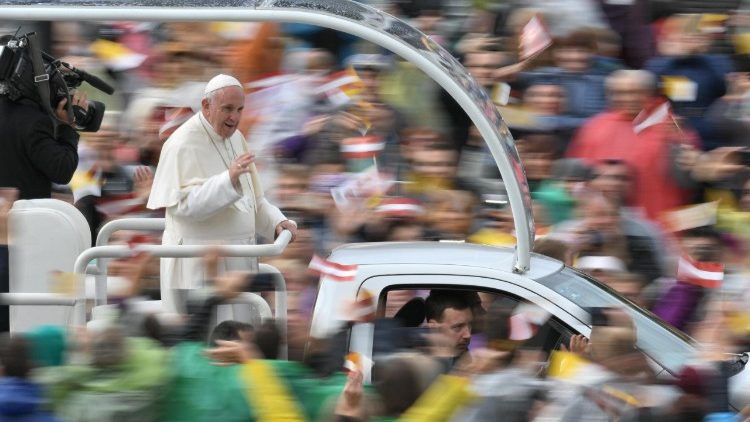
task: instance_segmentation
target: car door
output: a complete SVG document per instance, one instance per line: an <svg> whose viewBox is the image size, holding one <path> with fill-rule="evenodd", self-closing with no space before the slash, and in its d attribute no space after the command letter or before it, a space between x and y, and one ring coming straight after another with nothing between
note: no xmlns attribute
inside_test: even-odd
<svg viewBox="0 0 750 422"><path fill-rule="evenodd" d="M451 274L405 274L403 275L387 275L370 277L361 284L360 289L366 289L376 298L379 309L379 316L383 316L384 308L382 302L388 292L397 289L411 289L428 290L434 288L450 288L481 291L515 299L520 302L525 301L536 305L551 315L559 335L565 338L571 334L580 333L588 336L590 332L590 327L563 307L553 302L533 291L534 281L529 279L528 288L510 282L494 278ZM373 324L357 324L352 328L349 346L349 350L371 359L373 355L375 330Z"/></svg>

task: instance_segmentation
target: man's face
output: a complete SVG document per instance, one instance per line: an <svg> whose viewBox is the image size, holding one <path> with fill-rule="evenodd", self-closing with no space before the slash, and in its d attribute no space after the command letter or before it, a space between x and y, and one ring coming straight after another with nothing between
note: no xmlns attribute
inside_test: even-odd
<svg viewBox="0 0 750 422"><path fill-rule="evenodd" d="M526 105L529 109L534 112L545 115L556 115L561 114L564 94L561 85L543 84L530 86L526 91L525 98Z"/></svg>
<svg viewBox="0 0 750 422"><path fill-rule="evenodd" d="M413 167L415 172L421 175L441 179L449 180L455 177L457 161L455 152L450 150L432 149L428 149L417 152L413 158Z"/></svg>
<svg viewBox="0 0 750 422"><path fill-rule="evenodd" d="M551 178L551 171L554 159L554 151L546 141L546 135L528 135L524 138L521 138L516 141L518 152L523 162L528 180L545 180Z"/></svg>
<svg viewBox="0 0 750 422"><path fill-rule="evenodd" d="M496 81L492 74L498 68L502 67L504 56L502 52L473 52L475 53L470 53L466 56L465 65L470 74L472 75L481 86L487 89L492 87Z"/></svg>
<svg viewBox="0 0 750 422"><path fill-rule="evenodd" d="M641 295L641 284L636 280L628 279L624 279L621 277L613 277L611 281L607 282L605 281L607 285L624 297L639 305L643 306L644 304Z"/></svg>
<svg viewBox="0 0 750 422"><path fill-rule="evenodd" d="M589 67L592 54L590 50L580 47L564 47L555 51L554 55L555 61L558 67L569 72L582 73L586 71Z"/></svg>
<svg viewBox="0 0 750 422"><path fill-rule="evenodd" d="M202 102L202 110L205 117L211 125L214 130L223 138L228 138L235 132L240 121L241 115L244 108L244 92L240 87L234 86L220 89L216 92L211 100L205 99Z"/></svg>
<svg viewBox="0 0 750 422"><path fill-rule="evenodd" d="M591 183L592 187L597 190L609 200L620 205L624 203L628 195L630 187L630 178L628 168L623 164L603 164L597 168L597 175Z"/></svg>
<svg viewBox="0 0 750 422"><path fill-rule="evenodd" d="M376 70L364 68L357 71L357 74L361 80L364 88L362 96L365 101L372 103L376 103L380 102L380 72Z"/></svg>
<svg viewBox="0 0 750 422"><path fill-rule="evenodd" d="M589 230L593 230L605 233L610 233L619 226L619 213L617 207L604 200L591 201L586 207L584 217L586 226Z"/></svg>
<svg viewBox="0 0 750 422"><path fill-rule="evenodd" d="M462 204L442 204L432 210L430 217L434 227L440 231L444 235L454 235L461 239L468 235L470 231L472 222L472 215L470 209L462 209Z"/></svg>
<svg viewBox="0 0 750 422"><path fill-rule="evenodd" d="M634 117L645 107L650 97L649 91L642 86L638 81L632 78L620 78L613 81L612 85L608 93L611 107L613 110L622 112L629 116Z"/></svg>
<svg viewBox="0 0 750 422"><path fill-rule="evenodd" d="M448 335L455 352L455 356L459 356L467 351L470 342L473 319L473 315L471 309L460 310L453 308L446 308L443 312L441 321L432 320L428 321L433 327L439 328Z"/></svg>
<svg viewBox="0 0 750 422"><path fill-rule="evenodd" d="M114 126L110 124L103 124L98 132L90 133L86 133L85 136L86 143L96 151L96 158L98 167L105 172L111 172L117 163L114 156L115 148L119 142L119 135L116 131Z"/></svg>
<svg viewBox="0 0 750 422"><path fill-rule="evenodd" d="M275 194L278 206L283 209L292 208L301 204L302 201L306 201L305 195L307 191L308 184L306 179L303 179L295 175L283 174L278 179L275 189Z"/></svg>
<svg viewBox="0 0 750 422"><path fill-rule="evenodd" d="M716 262L721 261L722 249L722 245L714 238L706 236L685 236L680 241L680 245L682 250L686 251L689 256L698 261L707 262Z"/></svg>

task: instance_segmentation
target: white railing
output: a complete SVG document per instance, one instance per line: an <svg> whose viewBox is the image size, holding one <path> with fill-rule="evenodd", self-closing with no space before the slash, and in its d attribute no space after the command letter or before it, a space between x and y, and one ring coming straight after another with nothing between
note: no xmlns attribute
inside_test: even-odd
<svg viewBox="0 0 750 422"><path fill-rule="evenodd" d="M115 232L123 230L152 231L164 231L165 222L164 218L125 218L112 221L106 224L100 229L96 242L96 246L85 251L78 257L74 266L74 272L78 274L84 274L92 260L97 259L97 270L95 288L95 306L107 304L107 259L127 257L140 252L145 252L158 257L170 257L181 258L200 257L211 251L216 251L220 256L233 257L251 257L276 256L282 253L291 240L291 232L286 230L282 231L273 244L253 245L138 245L132 248L125 245L107 245ZM287 308L285 283L282 277L274 277L275 299L275 318L286 320ZM269 266L261 266L268 272L279 272Z"/></svg>
<svg viewBox="0 0 750 422"><path fill-rule="evenodd" d="M72 311L68 318L68 325L83 325L86 321L86 302L84 293L77 296L73 296L57 293L0 293L0 303L4 305L13 306L64 306L71 307Z"/></svg>
<svg viewBox="0 0 750 422"><path fill-rule="evenodd" d="M282 231L273 244L250 245L138 245L132 248L126 245L107 245L113 233L122 230L153 231L163 231L165 222L163 218L126 218L109 222L100 229L95 247L88 249L78 256L73 269L76 274L84 275L92 260L97 259L96 269L95 300L96 306L107 304L107 259L128 257L140 252L145 252L157 257L191 258L200 257L211 251L227 257L251 257L276 256L282 253L291 240L291 233L287 230ZM286 332L287 306L286 284L278 269L266 264L259 264L259 273L272 273L278 276L272 278L274 289L274 311L273 316L279 329L282 341L280 358L287 358ZM270 306L260 296L253 294L244 294L229 303L247 304L270 312Z"/></svg>
<svg viewBox="0 0 750 422"><path fill-rule="evenodd" d="M285 230L281 232L273 244L253 245L138 245L132 248L126 245L107 245L112 235L119 230L162 231L165 223L163 218L127 218L110 222L104 225L97 236L97 246L88 249L79 255L74 265L73 272L83 279L88 274L94 273L96 278L95 289L95 306L107 304L107 265L109 259L128 257L140 252L145 252L157 257L191 258L203 256L212 250L222 256L231 257L252 257L275 256L282 254L291 239L291 232ZM0 302L4 305L69 306L74 308L68 323L74 325L82 325L86 323L86 296L84 292L74 296L55 293L1 293ZM274 267L262 263L259 268L262 272L279 274L273 278L274 292L274 317L277 321L285 339L287 308L286 286L284 279ZM259 304L248 296L240 302L255 306ZM89 266L90 262L97 259L96 266Z"/></svg>

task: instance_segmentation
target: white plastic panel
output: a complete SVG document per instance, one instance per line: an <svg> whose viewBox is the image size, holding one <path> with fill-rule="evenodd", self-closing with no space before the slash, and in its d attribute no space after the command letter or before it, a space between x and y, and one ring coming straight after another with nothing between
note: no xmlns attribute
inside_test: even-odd
<svg viewBox="0 0 750 422"><path fill-rule="evenodd" d="M9 221L10 293L51 293L51 275L53 271L71 272L78 255L91 246L90 230L84 217L74 206L62 201L51 199L38 199L34 200L20 200L15 203L11 211ZM10 306L10 331L22 331L43 324L66 324L72 308L56 306Z"/></svg>

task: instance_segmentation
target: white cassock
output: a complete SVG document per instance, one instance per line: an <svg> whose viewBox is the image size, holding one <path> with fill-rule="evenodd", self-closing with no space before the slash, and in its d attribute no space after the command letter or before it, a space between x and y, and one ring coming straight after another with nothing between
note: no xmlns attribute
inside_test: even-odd
<svg viewBox="0 0 750 422"><path fill-rule="evenodd" d="M236 191L230 180L228 169L234 159L248 150L242 134L237 131L229 139L223 139L215 132L202 113L198 112L175 131L164 144L156 171L147 207L151 209L166 208L166 225L163 237L163 245L199 244L255 244L256 235L269 239L274 239L276 225L286 219L279 209L265 199L260 181L253 165L251 173L240 176L241 192ZM161 288L163 309L168 312L178 312L174 289L193 289L203 286L206 279L201 258L161 258ZM223 270L257 270L257 258L225 258Z"/></svg>

